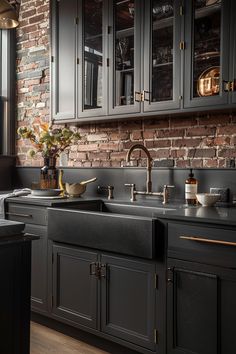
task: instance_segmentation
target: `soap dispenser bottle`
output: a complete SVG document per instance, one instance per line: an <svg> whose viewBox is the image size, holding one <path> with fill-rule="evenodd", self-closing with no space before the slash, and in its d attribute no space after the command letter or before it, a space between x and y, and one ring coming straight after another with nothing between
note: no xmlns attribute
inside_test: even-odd
<svg viewBox="0 0 236 354"><path fill-rule="evenodd" d="M191 167L189 175L185 182L185 198L186 204L191 205L195 205L197 204L196 193L197 195L198 182L196 178L194 178L194 175Z"/></svg>

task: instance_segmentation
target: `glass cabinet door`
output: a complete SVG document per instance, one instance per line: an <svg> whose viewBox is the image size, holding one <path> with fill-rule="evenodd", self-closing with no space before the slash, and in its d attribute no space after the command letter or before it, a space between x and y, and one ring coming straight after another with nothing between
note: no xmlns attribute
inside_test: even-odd
<svg viewBox="0 0 236 354"><path fill-rule="evenodd" d="M75 0L68 1L64 0L59 1L53 0L51 3L51 8L52 16L51 20L52 36L52 61L51 65L52 81L51 99L52 103L52 118L59 120L65 119L66 120L76 118L76 44L76 32L77 32L75 20L77 15L77 1Z"/></svg>
<svg viewBox="0 0 236 354"><path fill-rule="evenodd" d="M232 29L231 27L232 33L231 31L232 35L233 43L230 45L232 45L232 49L231 62L230 68L232 68L232 73L230 76L230 80L234 81L233 82L232 102L232 103L236 104L236 23L235 19L236 7L236 1L232 1L231 16L231 23Z"/></svg>
<svg viewBox="0 0 236 354"><path fill-rule="evenodd" d="M180 2L175 0L151 0L145 3L145 27L144 50L144 110L149 111L171 109L180 107L180 78L181 72L179 42L180 43L181 20L178 16L180 11Z"/></svg>
<svg viewBox="0 0 236 354"><path fill-rule="evenodd" d="M110 22L108 27L109 35L109 114L116 114L140 112L140 99L141 95L140 90L140 80L141 76L140 72L141 68L140 65L141 19L140 21L141 4L140 0L116 0L112 1L109 1L110 9L109 18Z"/></svg>
<svg viewBox="0 0 236 354"><path fill-rule="evenodd" d="M228 91L229 71L229 6L230 2L226 0L194 0L186 2L186 38L185 61L186 68L185 77L185 106L190 107L216 105L227 103L229 95Z"/></svg>
<svg viewBox="0 0 236 354"><path fill-rule="evenodd" d="M107 55L106 50L106 32L107 4L107 0L79 0L79 29L78 52L78 62L79 66L78 75L78 117L90 117L94 116L105 115L107 111L107 103L106 99L107 95L107 87L106 82L107 74L106 59Z"/></svg>

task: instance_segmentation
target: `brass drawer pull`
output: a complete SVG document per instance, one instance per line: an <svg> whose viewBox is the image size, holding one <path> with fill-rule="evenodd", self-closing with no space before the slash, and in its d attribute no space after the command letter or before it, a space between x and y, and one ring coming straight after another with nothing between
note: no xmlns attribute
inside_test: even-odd
<svg viewBox="0 0 236 354"><path fill-rule="evenodd" d="M180 236L180 239L189 240L199 242L213 244L223 245L228 246L232 246L236 247L236 242L231 242L227 241L217 240L203 238L191 236L186 236L182 235L184 236Z"/></svg>
<svg viewBox="0 0 236 354"><path fill-rule="evenodd" d="M32 218L32 215L30 214L24 214L16 213L6 212L6 215L11 216L19 217Z"/></svg>

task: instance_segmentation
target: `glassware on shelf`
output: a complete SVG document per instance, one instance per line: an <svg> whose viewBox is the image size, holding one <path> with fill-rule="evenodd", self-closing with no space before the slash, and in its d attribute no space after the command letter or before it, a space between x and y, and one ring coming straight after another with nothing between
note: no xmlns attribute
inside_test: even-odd
<svg viewBox="0 0 236 354"><path fill-rule="evenodd" d="M200 97L201 96L210 96L215 95L219 93L220 73L220 68L221 67L217 66L215 67L211 67L205 70L200 76L197 83L197 91Z"/></svg>

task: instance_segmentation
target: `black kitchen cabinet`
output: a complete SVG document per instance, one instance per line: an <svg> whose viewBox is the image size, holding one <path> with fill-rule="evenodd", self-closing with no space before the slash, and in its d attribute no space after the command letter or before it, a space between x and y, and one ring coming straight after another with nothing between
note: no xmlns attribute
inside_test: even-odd
<svg viewBox="0 0 236 354"><path fill-rule="evenodd" d="M167 306L168 316L167 321L168 325L167 332L168 354L188 354L192 353L201 354L214 354L216 353L229 354L236 352L236 341L234 329L234 325L236 320L236 271L223 268L219 268L201 264L176 260L173 259L168 261L168 295Z"/></svg>
<svg viewBox="0 0 236 354"><path fill-rule="evenodd" d="M143 261L133 260L117 256L101 255L101 262L102 269L101 280L101 331L134 343L141 346L154 350L156 346L155 339L155 291L155 264Z"/></svg>
<svg viewBox="0 0 236 354"><path fill-rule="evenodd" d="M235 27L233 15L235 11L235 2L230 0L214 1L148 0L110 1L82 0L72 1L67 7L66 0L54 1L52 3L52 116L55 121L63 122L75 120L79 122L103 119L115 119L121 117L135 117L168 112L181 112L235 107L236 100L235 67Z"/></svg>
<svg viewBox="0 0 236 354"><path fill-rule="evenodd" d="M217 353L228 354L236 352L236 341L234 329L234 324L236 320L236 293L235 246L235 239L236 231L232 229L218 228L214 227L177 223L169 223L168 228L168 262L167 277L168 281L167 290L167 354L213 354Z"/></svg>
<svg viewBox="0 0 236 354"><path fill-rule="evenodd" d="M47 277L47 266L48 262L47 249L47 208L34 205L26 205L13 202L9 199L7 203L6 218L15 221L19 221L25 223L25 232L38 236L38 239L33 242L32 246L31 269L31 307L32 311L47 314L48 310Z"/></svg>
<svg viewBox="0 0 236 354"><path fill-rule="evenodd" d="M52 305L52 312L56 315L78 324L96 329L98 325L97 320L97 308L98 286L98 280L92 273L93 270L97 261L98 255L93 252L78 249L74 247L69 247L61 245L57 245L53 244L52 248L53 260L53 287L52 294L53 298Z"/></svg>
<svg viewBox="0 0 236 354"><path fill-rule="evenodd" d="M57 318L70 324L81 328L86 327L92 328L107 334L114 338L118 338L144 348L155 350L156 346L155 340L156 336L155 327L155 263L130 259L126 257L114 256L98 253L82 248L60 244L52 243L53 261L52 273L53 285L53 301L52 312Z"/></svg>
<svg viewBox="0 0 236 354"><path fill-rule="evenodd" d="M31 246L31 242L30 238L26 239L23 235L12 235L11 237L5 238L1 238L0 247L0 277L1 285L0 300L1 304L0 319L0 331L1 335L0 346L0 353L5 354L30 354L30 268Z"/></svg>

